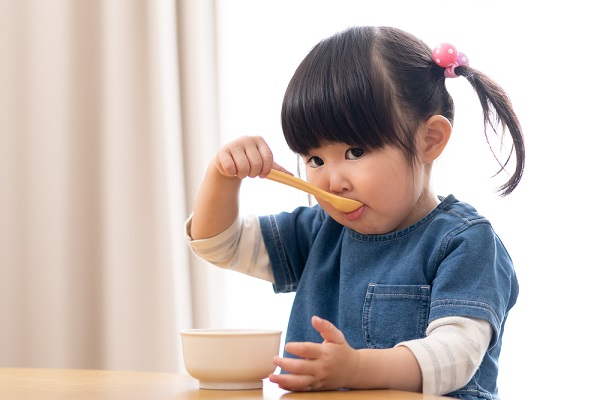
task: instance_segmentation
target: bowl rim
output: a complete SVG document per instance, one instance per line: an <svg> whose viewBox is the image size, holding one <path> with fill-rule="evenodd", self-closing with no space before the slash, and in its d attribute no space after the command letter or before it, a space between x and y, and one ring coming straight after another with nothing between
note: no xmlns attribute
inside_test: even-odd
<svg viewBox="0 0 600 400"><path fill-rule="evenodd" d="M235 337L246 336L264 336L281 335L283 331L275 329L246 328L190 328L181 330L180 333L183 336L207 336L214 337L231 336Z"/></svg>

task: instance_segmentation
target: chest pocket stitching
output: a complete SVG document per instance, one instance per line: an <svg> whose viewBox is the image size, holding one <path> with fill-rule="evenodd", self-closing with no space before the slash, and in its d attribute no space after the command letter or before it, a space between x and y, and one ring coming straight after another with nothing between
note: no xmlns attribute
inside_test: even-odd
<svg viewBox="0 0 600 400"><path fill-rule="evenodd" d="M413 338L424 337L429 315L430 291L430 287L426 285L396 285L376 284L370 283L367 288L363 305L362 316L362 322L363 340L368 348L380 348L389 346L381 346L377 344L378 340L373 335L373 326L377 324L373 320L373 315L372 310L374 306L374 300L377 298L394 298L410 300L414 300L418 302L416 320L416 326L414 331L417 336ZM404 290L403 294L398 290ZM390 329L393 329L390 324Z"/></svg>

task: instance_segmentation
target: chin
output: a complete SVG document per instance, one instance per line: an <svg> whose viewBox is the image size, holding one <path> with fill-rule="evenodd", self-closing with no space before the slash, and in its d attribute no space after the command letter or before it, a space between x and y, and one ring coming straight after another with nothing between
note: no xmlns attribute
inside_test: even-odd
<svg viewBox="0 0 600 400"><path fill-rule="evenodd" d="M328 214L337 222L342 225L359 233L365 235L371 235L384 234L389 233L395 230L388 227L378 226L367 226L364 219L359 219L355 221L350 221L344 217L343 213L334 209L330 206L326 208L323 207Z"/></svg>

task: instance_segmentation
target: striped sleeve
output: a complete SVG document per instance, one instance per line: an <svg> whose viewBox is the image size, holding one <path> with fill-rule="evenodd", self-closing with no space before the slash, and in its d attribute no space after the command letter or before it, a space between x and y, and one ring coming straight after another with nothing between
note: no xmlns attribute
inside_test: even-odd
<svg viewBox="0 0 600 400"><path fill-rule="evenodd" d="M429 326L425 338L403 342L397 345L409 348L415 356L421 369L423 382L423 394L443 395L461 388L467 384L478 369L492 337L492 328L489 322L484 320L462 317L445 317L434 320Z"/></svg>
<svg viewBox="0 0 600 400"><path fill-rule="evenodd" d="M273 283L274 281L270 260L263 240L258 217L249 215L239 218L228 228L216 236L206 239L193 240L190 235L191 215L185 223L185 233L188 245L195 255L216 266L265 280Z"/></svg>

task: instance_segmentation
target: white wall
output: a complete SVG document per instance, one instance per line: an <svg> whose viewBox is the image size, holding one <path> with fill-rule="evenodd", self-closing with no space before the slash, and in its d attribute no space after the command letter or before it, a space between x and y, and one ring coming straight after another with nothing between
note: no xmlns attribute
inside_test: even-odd
<svg viewBox="0 0 600 400"><path fill-rule="evenodd" d="M295 157L288 151L282 136L279 121L280 105L287 83L301 59L319 40L351 25L392 25L416 34L432 46L440 42L451 42L468 55L473 66L497 80L511 97L526 134L527 166L520 188L507 198L498 198L493 188L501 182L490 178L497 170L481 131L481 110L469 84L463 78L448 82L457 107L454 135L447 150L435 168L436 188L439 194L452 194L471 203L490 219L514 258L521 286L520 300L508 320L501 364L500 388L503 399L556 397L595 388L593 371L599 355L591 328L599 303L594 285L600 276L596 245L600 220L596 207L599 168L596 154L600 143L597 116L599 112L600 51L593 49L600 36L591 2L580 0L566 2L540 1L414 1L220 0L218 4L221 127L225 142L243 134L264 135L273 147L277 161L295 172ZM285 328L293 295L273 295L270 284L224 272L227 283L222 324L232 326L265 326ZM269 181L253 181L244 184L243 203L244 212L267 213L292 208L306 200L303 195ZM583 369L579 364L589 359L593 369Z"/></svg>

